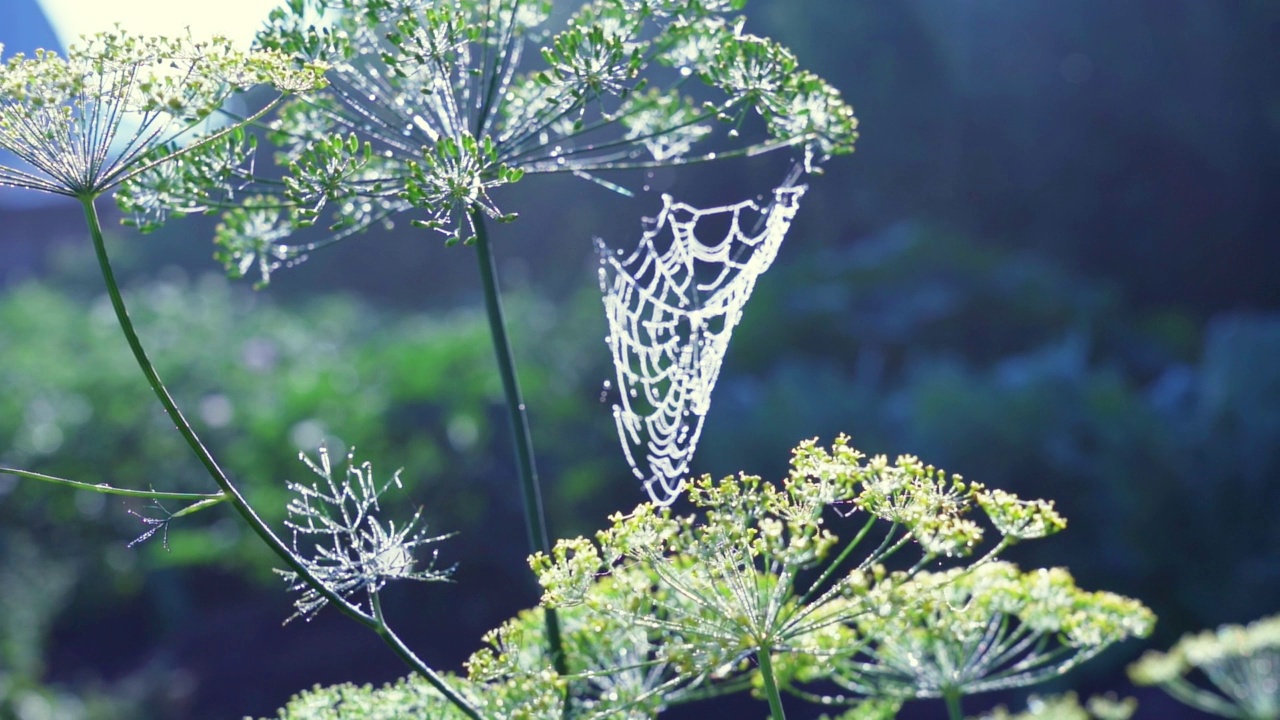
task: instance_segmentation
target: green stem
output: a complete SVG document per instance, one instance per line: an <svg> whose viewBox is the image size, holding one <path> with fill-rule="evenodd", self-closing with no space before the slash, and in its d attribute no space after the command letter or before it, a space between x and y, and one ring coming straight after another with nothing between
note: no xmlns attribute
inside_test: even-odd
<svg viewBox="0 0 1280 720"><path fill-rule="evenodd" d="M410 665L469 717L481 720L478 711L443 682L438 675L413 654L375 618L352 604L329 588L306 567L257 514L212 456L174 402L146 353L129 316L107 253L101 225L92 195L80 199L93 242L97 258L118 322L139 367L161 404L181 435L239 514L251 528L293 571L303 578L342 613L376 632Z"/></svg>
<svg viewBox="0 0 1280 720"><path fill-rule="evenodd" d="M758 651L757 656L760 670L763 680L766 697L770 706L771 720L785 720L785 714L782 704L779 690L772 666L771 657L771 647L765 646Z"/></svg>
<svg viewBox="0 0 1280 720"><path fill-rule="evenodd" d="M840 567L850 554L861 542L875 524L877 517L872 515L860 531L846 546L835 560L829 564L827 568L817 581L813 584L801 600L800 605L806 605L812 598L825 584Z"/></svg>
<svg viewBox="0 0 1280 720"><path fill-rule="evenodd" d="M963 714L961 706L961 696L959 690L955 688L949 688L944 691L943 695L947 708L949 720L963 720Z"/></svg>
<svg viewBox="0 0 1280 720"><path fill-rule="evenodd" d="M198 493L147 491L119 488L103 483L95 484L71 480L33 472L0 466L0 474L7 474L26 479L36 480L69 487L76 489L126 497L159 500L204 501L223 502L228 496L224 493Z"/></svg>
<svg viewBox="0 0 1280 720"><path fill-rule="evenodd" d="M476 235L475 245L495 353L502 381L511 428L523 501L530 552L549 554L551 549L545 524L545 516L539 482L534 461L531 434L510 345L498 282L496 265L491 250L483 214L477 209L472 209L471 216ZM544 608L549 650L554 667L562 675L569 674L564 654L558 617L553 608Z"/></svg>
<svg viewBox="0 0 1280 720"><path fill-rule="evenodd" d="M392 630L384 619L379 593L373 592L370 598L376 624L374 630L393 651L408 665L413 668L450 702L472 720L484 720L471 703L450 687L443 677L438 674L416 655Z"/></svg>
<svg viewBox="0 0 1280 720"><path fill-rule="evenodd" d="M1185 704L1208 714L1243 720L1251 720L1237 706L1222 697L1201 688L1181 677L1158 685L1176 699Z"/></svg>

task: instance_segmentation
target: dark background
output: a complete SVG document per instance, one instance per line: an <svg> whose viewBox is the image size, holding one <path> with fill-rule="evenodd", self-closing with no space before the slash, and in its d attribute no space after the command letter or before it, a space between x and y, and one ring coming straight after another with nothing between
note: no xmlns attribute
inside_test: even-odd
<svg viewBox="0 0 1280 720"><path fill-rule="evenodd" d="M815 177L775 267L762 278L725 363L696 463L698 472L779 475L798 439L846 432L866 452L911 453L992 486L1055 500L1070 522L1067 532L1011 554L1022 565L1069 565L1081 585L1140 597L1161 616L1151 647L1166 648L1184 633L1280 610L1280 127L1280 5L1264 2L1070 0L1065 2L753 0L748 30L779 39L855 104L862 128L858 151ZM527 571L519 500L470 249L450 248L409 228L355 239L317 255L258 293L217 280L209 242L213 220L193 219L143 238L121 227L111 239L129 282L137 319L179 401L196 410L215 450L278 521L285 480L305 476L295 452L322 436L357 448L385 472L404 465L409 497L435 531L460 533L441 547L443 561L459 564L455 583L393 590L387 610L412 646L437 667L457 668L487 630L537 598ZM290 694L315 683L385 681L404 671L375 638L333 613L280 627L291 607L264 551L220 510L175 529L169 545L124 546L144 528L123 504L0 479L0 680L0 714L41 699L60 717L221 718L271 714ZM204 488L113 333L77 207L0 192L0 463L118 484ZM554 536L588 533L641 498L618 450L600 384L610 376L591 240L596 234L624 246L658 202L651 196L628 202L576 180L530 178L497 199L523 216L496 235ZM1140 695L1139 718L1199 717L1157 694L1131 688L1122 670L1145 646L1136 642L1110 651L1053 687ZM761 191L754 172L710 168L649 180L684 198L727 203ZM31 3L2 0L0 24L8 52L48 45L54 38ZM691 715L763 716L763 706L697 707ZM972 713L1009 698L969 698ZM942 709L922 702L917 717L936 717Z"/></svg>

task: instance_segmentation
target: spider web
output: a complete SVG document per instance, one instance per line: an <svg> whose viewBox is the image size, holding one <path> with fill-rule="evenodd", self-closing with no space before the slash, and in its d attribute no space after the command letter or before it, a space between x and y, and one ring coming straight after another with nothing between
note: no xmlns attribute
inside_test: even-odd
<svg viewBox="0 0 1280 720"><path fill-rule="evenodd" d="M656 219L645 219L646 228L635 252L623 258L623 250L612 252L597 238L601 259L600 279L610 334L607 339L615 365L620 401L612 409L626 459L655 504L669 505L682 490L689 462L696 448L716 381L731 337L758 277L772 264L807 186L794 184L794 173L765 204L755 199L701 210L663 195L663 207ZM707 243L697 237L699 232L719 238Z"/></svg>

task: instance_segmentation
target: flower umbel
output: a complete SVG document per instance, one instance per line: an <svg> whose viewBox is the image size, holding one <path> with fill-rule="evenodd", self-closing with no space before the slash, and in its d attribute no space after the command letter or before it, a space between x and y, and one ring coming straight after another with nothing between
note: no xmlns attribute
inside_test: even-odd
<svg viewBox="0 0 1280 720"><path fill-rule="evenodd" d="M193 142L201 123L233 93L263 82L291 90L312 89L324 82L318 67L298 68L277 53L241 53L222 37L203 42L185 38L139 37L118 29L93 35L72 46L65 58L41 49L30 58L20 54L10 57L0 72L0 148L12 153L21 161L17 167L0 166L0 184L77 197L95 197L162 161L148 156L151 151L175 142Z"/></svg>
<svg viewBox="0 0 1280 720"><path fill-rule="evenodd" d="M1280 615L1274 615L1243 626L1230 625L1184 637L1167 653L1149 651L1128 669L1130 677L1136 685L1158 685L1179 700L1200 710L1223 717L1245 720L1277 720L1280 716ZM1213 686L1212 690L1192 679L1201 674Z"/></svg>
<svg viewBox="0 0 1280 720"><path fill-rule="evenodd" d="M1146 637L1155 623L1151 611L1136 601L1106 592L1087 592L1077 588L1068 572L1060 568L1023 573L1007 562L990 562L971 568L960 568L940 573L922 572L907 582L872 592L881 607L893 607L893 612L867 615L858 620L860 634L869 641L857 655L836 660L835 682L852 691L869 696L911 698L954 697L1033 684L1059 674L1087 660L1114 643L1132 637Z"/></svg>
<svg viewBox="0 0 1280 720"><path fill-rule="evenodd" d="M489 193L530 173L570 173L628 193L600 173L754 155L783 148L804 148L804 169L814 171L829 156L851 152L857 135L853 111L830 85L797 68L796 59L776 42L743 33L738 2L719 0L591 0L555 31L547 27L552 8L549 0L292 0L274 13L257 41L263 47L291 54L297 61L329 63L328 88L300 96L273 120L270 137L286 170L285 188L314 185L316 167L350 166L354 155L363 155L359 176L342 177L342 202L332 202L340 237L403 213L425 213L415 223L440 231L450 244L476 236L473 214L509 221ZM325 194L298 197L281 192L294 229L311 226ZM327 138L353 136L359 152ZM307 243L306 250L328 242L333 237Z"/></svg>
<svg viewBox="0 0 1280 720"><path fill-rule="evenodd" d="M1137 702L1132 698L1119 699L1108 695L1090 697L1083 706L1074 692L1061 695L1045 697L1033 695L1028 698L1026 711L1014 714L1003 706L971 720L1129 720L1137 709Z"/></svg>
<svg viewBox="0 0 1280 720"><path fill-rule="evenodd" d="M790 475L778 486L746 474L717 481L707 477L689 483L688 498L699 515L682 517L652 503L612 518L612 527L598 534L595 543L582 538L560 542L550 555L536 555L530 560L545 590L544 604L596 618L598 635L632 633L639 627L651 635L643 654L629 659L656 673L646 682L665 702L749 688L767 673L764 659L769 658L782 688L814 700L800 685L831 679L832 671L854 662L873 640L890 637L899 626L968 596L958 589L967 572L986 578L1005 566L990 559L1012 541L1004 537L982 558L967 561L982 539L982 528L964 516L978 504L980 494L958 479L906 455L893 464L882 457L865 458L842 437L828 450L809 440L795 450ZM1111 608L1112 602L1086 594L1066 595L1066 605L1035 617L1052 618L1070 643L1091 647L1112 642L1117 634L1136 633L1128 606L1120 607L1123 622L1071 614L1072 610ZM947 573L923 573L924 565L949 557L969 564ZM836 533L846 526L853 534L842 543ZM876 693L884 699L907 699L900 693ZM1087 597L1091 606L1072 606L1070 601ZM973 604L974 614L989 606ZM889 563L906 569L892 572Z"/></svg>
<svg viewBox="0 0 1280 720"><path fill-rule="evenodd" d="M385 525L376 517L379 498L393 485L401 487L399 470L381 486L375 480L370 462L356 464L353 453L348 453L345 473L335 478L328 450L322 446L318 452L318 463L304 454L299 456L322 481L309 485L291 482L287 486L296 495L287 506L289 520L285 523L293 532L293 552L304 566L333 593L348 599L362 591L367 595L371 606L378 592L391 580L439 581L448 579L453 569L436 569L436 552L424 567L415 570L414 548L444 539L448 536L429 536L418 526L419 514L398 528L393 520ZM315 588L292 571L277 570L287 581L291 590L301 592L295 603L297 611L289 620L299 617L310 618L328 602ZM300 547L300 539L310 536L317 540L312 547Z"/></svg>

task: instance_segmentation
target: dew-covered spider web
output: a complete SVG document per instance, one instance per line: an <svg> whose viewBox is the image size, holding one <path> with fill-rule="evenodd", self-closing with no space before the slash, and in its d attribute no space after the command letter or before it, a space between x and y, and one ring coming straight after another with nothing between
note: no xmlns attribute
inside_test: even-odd
<svg viewBox="0 0 1280 720"><path fill-rule="evenodd" d="M613 355L620 399L613 411L621 443L630 466L656 504L670 504L680 492L709 407L709 401L731 337L758 278L772 264L806 188L792 177L767 198L753 199L726 206L698 209L664 194L662 210L655 219L647 219L638 248L627 257L596 240L602 256L600 279L610 332L607 341Z"/></svg>

